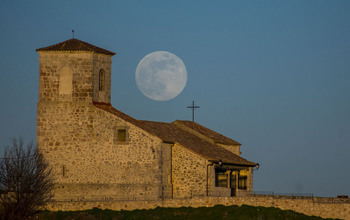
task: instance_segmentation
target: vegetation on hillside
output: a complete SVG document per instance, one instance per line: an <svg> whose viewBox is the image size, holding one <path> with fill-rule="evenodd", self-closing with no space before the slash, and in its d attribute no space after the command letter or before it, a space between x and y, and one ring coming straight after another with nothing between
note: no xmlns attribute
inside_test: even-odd
<svg viewBox="0 0 350 220"><path fill-rule="evenodd" d="M123 210L121 211L103 210L96 208L84 211L61 211L55 212L45 211L34 216L34 219L44 220L42 219L59 220L68 220L72 219L87 220L163 220L176 220L180 219L197 220L195 219L201 220L212 219L217 220L221 219L250 220L320 220L324 218L312 216L308 216L288 210L287 211L275 208L257 207L249 206L245 205L241 206L228 206L219 205L209 208L204 207L196 208L187 207L175 208L162 208L158 207L154 209L146 210L145 209L141 210L127 211Z"/></svg>

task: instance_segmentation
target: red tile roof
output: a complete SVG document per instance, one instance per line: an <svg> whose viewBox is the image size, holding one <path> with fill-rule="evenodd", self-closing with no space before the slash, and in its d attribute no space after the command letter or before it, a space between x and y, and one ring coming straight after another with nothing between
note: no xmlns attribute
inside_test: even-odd
<svg viewBox="0 0 350 220"><path fill-rule="evenodd" d="M183 129L175 123L169 123L149 121L145 121L137 120L123 113L111 106L111 104L93 102L95 106L121 118L122 119L160 138L165 142L177 143L183 146L193 152L200 155L206 159L210 161L227 163L236 165L249 166L256 166L256 163L247 160L229 151L224 148L203 139ZM203 127L200 129L212 131L207 133L211 135L211 137L220 138L225 137L217 133L214 135L213 131L195 123L194 127ZM233 141L232 139L226 138L230 140L229 143Z"/></svg>
<svg viewBox="0 0 350 220"><path fill-rule="evenodd" d="M115 55L115 53L95 46L80 40L73 38L74 39L67 40L63 42L50 46L37 49L36 51L86 51L99 53L109 55Z"/></svg>

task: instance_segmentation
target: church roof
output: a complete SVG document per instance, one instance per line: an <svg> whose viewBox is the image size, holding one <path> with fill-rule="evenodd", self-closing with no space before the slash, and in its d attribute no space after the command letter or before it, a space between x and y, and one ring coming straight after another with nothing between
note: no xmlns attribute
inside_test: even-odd
<svg viewBox="0 0 350 220"><path fill-rule="evenodd" d="M85 42L74 38L73 39L67 40L63 42L50 46L37 49L36 51L83 51L94 52L109 55L115 55L115 53L104 49Z"/></svg>
<svg viewBox="0 0 350 220"><path fill-rule="evenodd" d="M193 152L200 155L208 160L217 162L222 161L222 162L236 165L251 166L255 166L256 164L245 159L229 151L224 148L205 140L194 134L188 131L181 126L176 123L171 123L148 121L137 120L123 113L111 106L111 104L101 103L95 103L93 104L97 107L117 116L126 121L133 124L138 127L158 137L164 141L164 142L177 143L183 146ZM209 134L216 139L225 137L217 133L214 135L213 131L198 124L194 123L193 127L199 127L204 130ZM229 143L239 143L227 138ZM187 121L181 121L185 123Z"/></svg>
<svg viewBox="0 0 350 220"><path fill-rule="evenodd" d="M169 142L178 143L191 151L196 153L211 161L227 163L231 164L249 166L255 166L256 164L245 159L229 151L224 148L205 140L187 131L182 129L177 125L173 123L169 123L149 121L141 121L143 125L141 127L159 137L164 141Z"/></svg>
<svg viewBox="0 0 350 220"><path fill-rule="evenodd" d="M232 139L222 135L216 132L197 123L191 121L187 121L177 120L173 122L173 123L179 126L185 126L207 137L211 139L216 143L218 143L228 145L241 145L240 143Z"/></svg>

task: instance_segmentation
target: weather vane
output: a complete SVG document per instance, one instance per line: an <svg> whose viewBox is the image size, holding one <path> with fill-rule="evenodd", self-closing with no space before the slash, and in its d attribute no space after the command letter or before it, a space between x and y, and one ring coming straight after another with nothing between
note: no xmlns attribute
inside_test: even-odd
<svg viewBox="0 0 350 220"><path fill-rule="evenodd" d="M191 106L187 106L187 108L191 108L192 110L192 120L194 123L194 112L196 108L201 108L199 106L195 106L194 101L192 101L192 105Z"/></svg>
<svg viewBox="0 0 350 220"><path fill-rule="evenodd" d="M72 29L72 36L74 40L74 29Z"/></svg>

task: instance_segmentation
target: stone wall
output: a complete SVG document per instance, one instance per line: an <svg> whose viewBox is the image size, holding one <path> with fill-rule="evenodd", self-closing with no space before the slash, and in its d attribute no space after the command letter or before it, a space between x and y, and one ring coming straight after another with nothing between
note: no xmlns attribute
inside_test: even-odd
<svg viewBox="0 0 350 220"><path fill-rule="evenodd" d="M96 207L103 209L122 210L149 209L153 209L157 207L211 207L215 205L223 205L227 206L234 205L245 205L271 207L279 208L285 210L291 210L308 215L313 215L325 218L337 218L350 220L350 202L348 198L347 201L333 200L331 201L333 202L337 201L337 203L327 203L328 199L319 199L319 202L313 201L318 198L305 198L295 199L279 196L280 197L268 196L261 197L200 197L189 199L172 199L160 201L122 201L100 202L61 202L51 203L47 208L54 211L63 210L63 211L72 210L84 210Z"/></svg>
<svg viewBox="0 0 350 220"><path fill-rule="evenodd" d="M206 168L207 160L181 146L182 145L175 144L172 148L172 168L173 190L173 198L184 198L194 196L202 196L206 195L207 183L207 172Z"/></svg>
<svg viewBox="0 0 350 220"><path fill-rule="evenodd" d="M55 180L57 184L55 194L65 199L81 197L87 198L97 194L102 197L109 196L118 196L159 197L163 195L163 184L167 179L166 169L161 168L168 166L164 159L164 147L159 139L151 136L139 128L116 117L90 104L75 102L39 102L38 107L38 149L42 151L52 167ZM128 143L114 143L117 127L127 128L128 136Z"/></svg>

